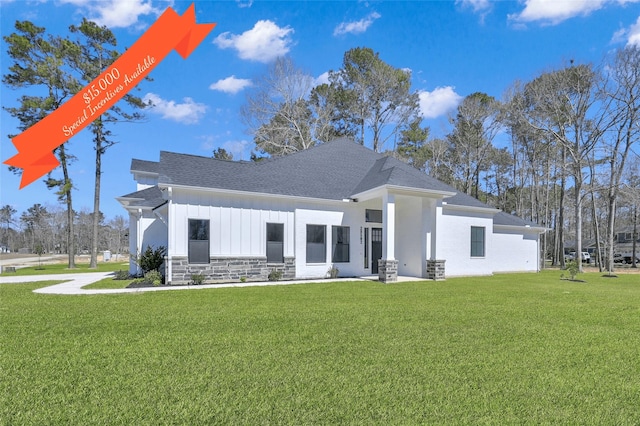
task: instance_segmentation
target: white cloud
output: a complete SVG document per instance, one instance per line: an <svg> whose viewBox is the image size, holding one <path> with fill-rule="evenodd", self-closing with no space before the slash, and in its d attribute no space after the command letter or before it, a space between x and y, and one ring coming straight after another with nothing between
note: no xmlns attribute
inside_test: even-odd
<svg viewBox="0 0 640 426"><path fill-rule="evenodd" d="M244 89L252 85L251 80L247 79L238 79L234 75L217 81L209 86L210 90L215 90L230 94L235 94Z"/></svg>
<svg viewBox="0 0 640 426"><path fill-rule="evenodd" d="M623 29L617 32L614 36L614 41L621 41L626 38L628 46L634 45L640 47L640 16L636 22L627 29Z"/></svg>
<svg viewBox="0 0 640 426"><path fill-rule="evenodd" d="M168 101L153 93L147 93L142 100L147 103L151 101L152 105L149 110L162 116L163 118L186 124L196 124L203 116L207 109L206 105L193 101L193 99L186 97L183 99L184 103L177 103L174 101Z"/></svg>
<svg viewBox="0 0 640 426"><path fill-rule="evenodd" d="M334 36L348 34L348 33L357 34L364 33L373 22L382 16L376 12L372 12L366 17L358 21L350 22L344 22L339 24L334 30L333 34Z"/></svg>
<svg viewBox="0 0 640 426"><path fill-rule="evenodd" d="M314 86L317 86L323 84L328 84L329 82L329 72L324 72L314 80Z"/></svg>
<svg viewBox="0 0 640 426"><path fill-rule="evenodd" d="M233 155L234 160L244 160L244 152L248 145L249 147L249 142L245 140L240 140L238 141L229 141L225 142L222 146L225 150Z"/></svg>
<svg viewBox="0 0 640 426"><path fill-rule="evenodd" d="M62 0L62 2L73 4L82 8L86 8L89 13L88 19L93 21L102 26L103 25L111 28L128 27L137 25L141 16L152 14L157 17L162 11L153 7L150 0L106 0L97 2L93 0Z"/></svg>
<svg viewBox="0 0 640 426"><path fill-rule="evenodd" d="M290 35L295 31L289 27L280 28L274 22L267 20L260 20L255 24L253 28L239 35L235 35L228 32L224 32L217 37L213 41L219 48L224 49L231 48L237 50L239 57L243 59L267 63L289 52L292 41Z"/></svg>
<svg viewBox="0 0 640 426"><path fill-rule="evenodd" d="M456 3L464 8L468 8L472 9L474 13L485 13L492 8L491 0L456 0Z"/></svg>
<svg viewBox="0 0 640 426"><path fill-rule="evenodd" d="M445 114L456 107L461 101L463 97L456 93L453 86L448 86L444 87L439 87L430 92L426 91L419 91L419 104L421 113L424 118L435 118Z"/></svg>
<svg viewBox="0 0 640 426"><path fill-rule="evenodd" d="M508 15L510 20L521 23L540 21L547 24L556 25L568 19L578 16L585 16L610 4L624 5L627 3L638 2L639 0L525 0L525 7L520 13Z"/></svg>

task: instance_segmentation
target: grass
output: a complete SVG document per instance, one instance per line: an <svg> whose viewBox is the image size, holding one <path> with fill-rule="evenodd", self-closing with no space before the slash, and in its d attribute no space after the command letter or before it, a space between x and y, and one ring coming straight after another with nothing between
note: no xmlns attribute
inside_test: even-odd
<svg viewBox="0 0 640 426"><path fill-rule="evenodd" d="M370 282L335 283L209 290L203 289L118 295L56 296L31 293L39 284L5 284L0 286L0 424L500 424L639 424L640 372L640 280L631 274L608 280L597 274L581 274L586 283L560 281L558 271L540 273L386 285Z"/></svg>
<svg viewBox="0 0 640 426"><path fill-rule="evenodd" d="M112 276L104 279L87 285L82 288L85 289L121 289L125 288L133 281L132 279L122 280L115 280Z"/></svg>
<svg viewBox="0 0 640 426"><path fill-rule="evenodd" d="M108 272L129 269L129 262L99 262L97 268L91 269L88 263L84 264L83 263L77 264L75 269L69 269L67 264L44 264L40 266L37 265L16 269L16 272L3 272L0 276L27 276L32 275L55 274L83 273L96 272Z"/></svg>

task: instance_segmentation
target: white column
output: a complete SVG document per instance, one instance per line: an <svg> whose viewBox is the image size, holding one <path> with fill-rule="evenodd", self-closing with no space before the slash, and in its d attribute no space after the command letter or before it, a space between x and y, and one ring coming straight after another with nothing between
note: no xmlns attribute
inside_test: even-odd
<svg viewBox="0 0 640 426"><path fill-rule="evenodd" d="M385 260L395 260L395 198L393 194L385 193L383 196L383 220L383 236L382 259Z"/></svg>

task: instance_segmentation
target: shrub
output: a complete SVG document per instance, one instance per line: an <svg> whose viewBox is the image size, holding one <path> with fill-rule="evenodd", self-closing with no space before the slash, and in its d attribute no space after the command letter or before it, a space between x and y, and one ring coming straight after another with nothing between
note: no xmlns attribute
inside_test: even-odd
<svg viewBox="0 0 640 426"><path fill-rule="evenodd" d="M240 279L241 282L244 283L248 280L247 279L245 276L242 276Z"/></svg>
<svg viewBox="0 0 640 426"><path fill-rule="evenodd" d="M144 276L144 280L145 282L153 285L154 286L158 286L162 284L162 276L159 271L155 270L151 270L153 271L146 272Z"/></svg>
<svg viewBox="0 0 640 426"><path fill-rule="evenodd" d="M115 273L114 280L125 280L129 279L130 275L128 271L125 271L119 270Z"/></svg>
<svg viewBox="0 0 640 426"><path fill-rule="evenodd" d="M279 281L282 277L282 272L274 269L269 273L268 278L269 281Z"/></svg>
<svg viewBox="0 0 640 426"><path fill-rule="evenodd" d="M192 274L191 277L191 284L196 285L202 285L204 282L205 278L204 274Z"/></svg>
<svg viewBox="0 0 640 426"><path fill-rule="evenodd" d="M164 257L166 254L166 249L163 245L155 249L149 245L139 256L137 259L137 263L145 274L150 271L158 271L164 262Z"/></svg>
<svg viewBox="0 0 640 426"><path fill-rule="evenodd" d="M331 279L333 279L337 278L339 273L339 269L337 267L333 266L328 270L328 274Z"/></svg>
<svg viewBox="0 0 640 426"><path fill-rule="evenodd" d="M576 277L579 272L579 267L578 262L574 260L569 262L566 265L566 269L570 276L570 280L575 280Z"/></svg>

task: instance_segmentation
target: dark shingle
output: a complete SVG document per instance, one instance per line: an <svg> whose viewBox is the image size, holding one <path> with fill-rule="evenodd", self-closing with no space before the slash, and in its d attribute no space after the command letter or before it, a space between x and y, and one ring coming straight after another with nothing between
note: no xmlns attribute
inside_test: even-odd
<svg viewBox="0 0 640 426"><path fill-rule="evenodd" d="M515 226L523 227L542 228L541 226L531 221L523 219L517 216L503 212L498 212L494 217L493 221L494 225Z"/></svg>
<svg viewBox="0 0 640 426"><path fill-rule="evenodd" d="M138 191L119 197L120 200L128 199L127 207L146 208L156 208L166 203L166 200L162 197L162 192L156 185L142 190Z"/></svg>
<svg viewBox="0 0 640 426"><path fill-rule="evenodd" d="M151 161L135 159L132 159L130 171L133 172L142 172L158 174L159 164L160 163Z"/></svg>

